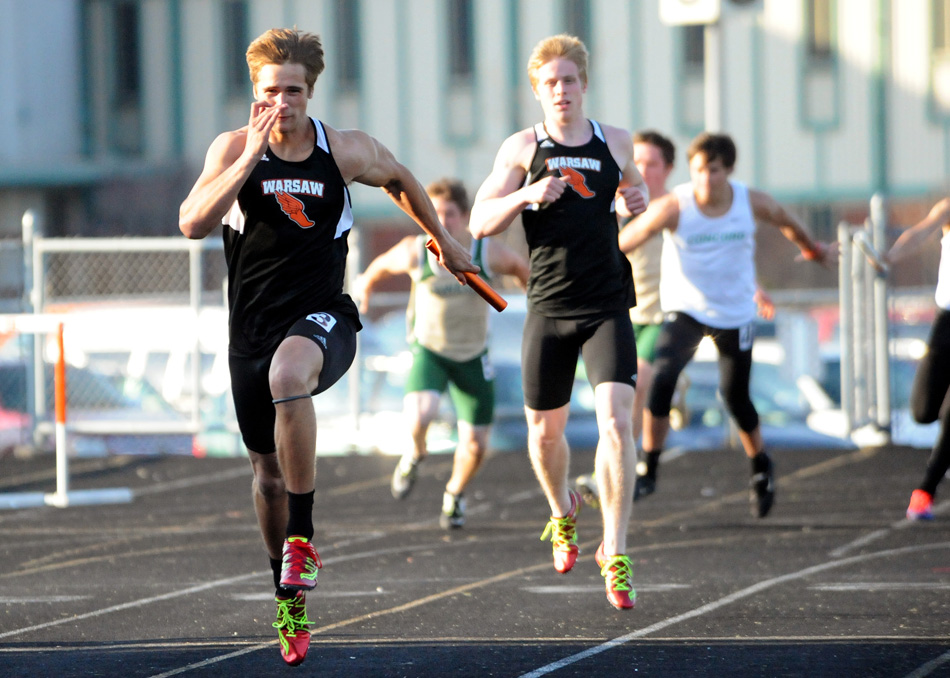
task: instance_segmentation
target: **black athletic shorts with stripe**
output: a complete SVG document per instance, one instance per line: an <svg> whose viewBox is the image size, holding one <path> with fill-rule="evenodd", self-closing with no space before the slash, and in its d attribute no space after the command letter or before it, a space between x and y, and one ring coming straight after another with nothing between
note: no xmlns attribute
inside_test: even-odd
<svg viewBox="0 0 950 678"><path fill-rule="evenodd" d="M269 370L276 346L274 351L259 357L251 358L229 355L232 393L239 427L245 444L249 450L262 454L270 454L276 452L275 435L276 411L269 384ZM283 337L298 336L309 338L323 350L324 362L318 386L310 395L316 395L328 389L346 373L355 358L357 329L346 315L334 313L313 313L295 322Z"/></svg>

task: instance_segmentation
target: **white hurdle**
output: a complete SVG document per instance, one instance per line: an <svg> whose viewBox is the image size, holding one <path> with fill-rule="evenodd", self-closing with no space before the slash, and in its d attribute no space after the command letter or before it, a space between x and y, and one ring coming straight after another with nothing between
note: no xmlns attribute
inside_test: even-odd
<svg viewBox="0 0 950 678"><path fill-rule="evenodd" d="M0 315L0 331L27 333L56 333L57 343L57 358L54 372L56 491L52 493L33 492L15 493L0 493L0 508L16 509L47 505L63 508L70 506L127 503L132 502L132 491L128 488L109 488L85 490L70 490L67 421L66 372L64 341L64 316L49 314L24 314L20 315Z"/></svg>
<svg viewBox="0 0 950 678"><path fill-rule="evenodd" d="M838 229L839 255L839 282L841 369L841 405L845 418L847 434L861 447L879 447L891 443L890 379L888 335L886 268L881 255L885 248L886 212L882 196L874 195L870 207L871 216L863 226L857 227L845 222L840 223Z"/></svg>

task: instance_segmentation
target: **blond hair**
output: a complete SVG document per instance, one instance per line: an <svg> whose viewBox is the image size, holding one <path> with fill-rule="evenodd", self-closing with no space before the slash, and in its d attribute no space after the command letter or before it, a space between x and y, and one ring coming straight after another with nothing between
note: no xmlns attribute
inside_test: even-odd
<svg viewBox="0 0 950 678"><path fill-rule="evenodd" d="M280 65L286 63L295 63L304 66L306 84L312 90L317 78L325 70L324 53L319 36L312 33L302 32L296 29L276 28L267 31L252 42L246 52L246 58L252 83L256 85L260 71L265 65Z"/></svg>
<svg viewBox="0 0 950 678"><path fill-rule="evenodd" d="M535 89L537 84L537 71L546 63L556 58L563 58L571 61L577 66L580 79L583 84L587 85L588 51L583 42L577 37L566 34L560 34L543 39L535 46L529 58L527 69L532 88Z"/></svg>

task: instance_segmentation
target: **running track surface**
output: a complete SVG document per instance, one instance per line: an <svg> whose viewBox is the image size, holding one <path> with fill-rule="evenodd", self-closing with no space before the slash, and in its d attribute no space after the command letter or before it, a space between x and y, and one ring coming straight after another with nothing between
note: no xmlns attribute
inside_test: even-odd
<svg viewBox="0 0 950 678"><path fill-rule="evenodd" d="M735 450L691 453L663 461L657 493L636 505L629 537L639 597L636 610L621 612L608 606L593 555L600 538L600 515L587 507L580 515L578 530L582 554L573 572L560 576L551 568L549 543L538 540L549 513L524 453L491 456L469 491L468 525L450 533L439 528L437 516L450 459L434 456L426 464L414 492L402 503L390 498L388 483L395 459L371 456L321 457L318 461L315 538L324 566L308 605L315 632L307 662L292 670L278 657L270 576L251 505L249 465L244 459L128 458L74 460L71 489L131 487L132 504L0 510L0 676L238 677L272 675L399 676L950 676L950 502L938 502L935 522L911 523L902 518L908 497L924 467L927 451L887 448L875 450L776 450L779 497L770 517L752 519L747 498L747 461ZM53 490L53 459L0 460L0 493ZM575 453L572 474L591 470L593 453Z"/></svg>

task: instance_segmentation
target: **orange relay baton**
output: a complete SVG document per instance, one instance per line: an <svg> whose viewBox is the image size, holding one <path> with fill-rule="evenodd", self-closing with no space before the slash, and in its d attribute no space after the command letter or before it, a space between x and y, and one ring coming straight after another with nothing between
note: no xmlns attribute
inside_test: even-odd
<svg viewBox="0 0 950 678"><path fill-rule="evenodd" d="M492 287L476 274L469 272L464 272L463 274L468 285L488 303L495 309L500 312L504 310L507 306L507 302ZM429 239L426 244L426 248L436 256L440 258L441 254L438 245L433 239Z"/></svg>

